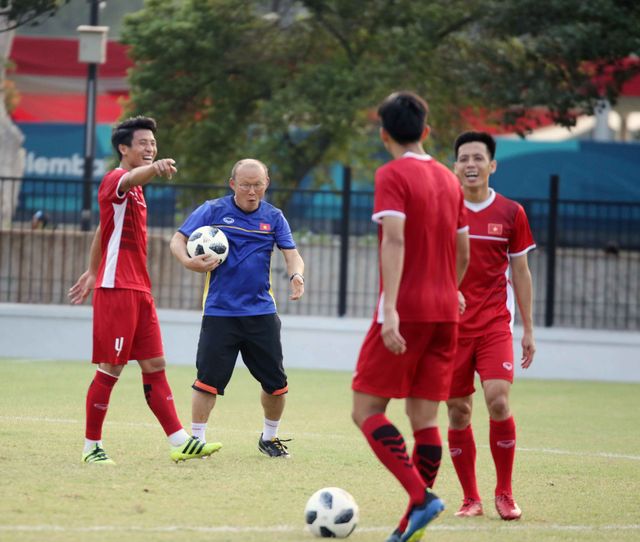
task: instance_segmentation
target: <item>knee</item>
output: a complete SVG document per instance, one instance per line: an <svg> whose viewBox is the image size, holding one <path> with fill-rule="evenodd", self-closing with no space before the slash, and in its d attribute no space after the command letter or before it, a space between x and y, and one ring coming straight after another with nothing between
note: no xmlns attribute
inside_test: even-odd
<svg viewBox="0 0 640 542"><path fill-rule="evenodd" d="M450 427L454 429L464 429L471 423L472 409L472 404L465 401L452 401L447 403L449 423Z"/></svg>
<svg viewBox="0 0 640 542"><path fill-rule="evenodd" d="M510 412L507 395L498 395L491 398L487 401L487 405L490 417L492 419L499 421L506 419L510 416Z"/></svg>
<svg viewBox="0 0 640 542"><path fill-rule="evenodd" d="M355 410L352 410L351 414L351 418L355 425L359 427L361 426L360 420L360 416L358 414Z"/></svg>
<svg viewBox="0 0 640 542"><path fill-rule="evenodd" d="M161 371L166 368L166 361L164 357L156 358L143 361L139 362L140 366L141 366L143 371L149 373Z"/></svg>
<svg viewBox="0 0 640 542"><path fill-rule="evenodd" d="M358 428L362 428L363 425L367 418L372 414L368 412L361 409L353 408L351 415L352 420Z"/></svg>
<svg viewBox="0 0 640 542"><path fill-rule="evenodd" d="M351 415L353 421L358 428L362 428L366 420L370 417L376 415L385 413L385 409L381 408L371 407L367 408L359 407L354 406Z"/></svg>

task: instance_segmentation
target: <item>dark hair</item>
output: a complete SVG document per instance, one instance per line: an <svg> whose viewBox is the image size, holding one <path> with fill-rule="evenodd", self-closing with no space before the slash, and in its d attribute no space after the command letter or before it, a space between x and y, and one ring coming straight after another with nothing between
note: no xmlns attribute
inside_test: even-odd
<svg viewBox="0 0 640 542"><path fill-rule="evenodd" d="M118 155L119 159L122 159L122 155L119 150L119 145L123 144L130 147L132 143L134 132L141 129L148 130L155 134L156 130L156 122L153 118L141 116L136 116L125 120L119 124L113 129L111 141L113 147Z"/></svg>
<svg viewBox="0 0 640 542"><path fill-rule="evenodd" d="M485 132L468 131L459 135L456 139L454 145L455 157L457 161L459 147L466 143L475 142L479 142L485 144L489 153L491 161L495 158L496 145L496 141L489 133Z"/></svg>
<svg viewBox="0 0 640 542"><path fill-rule="evenodd" d="M399 144L406 144L419 141L425 128L428 114L428 105L426 101L415 93L407 91L400 91L392 94L387 97L378 108L378 115L382 122L382 126L389 135Z"/></svg>

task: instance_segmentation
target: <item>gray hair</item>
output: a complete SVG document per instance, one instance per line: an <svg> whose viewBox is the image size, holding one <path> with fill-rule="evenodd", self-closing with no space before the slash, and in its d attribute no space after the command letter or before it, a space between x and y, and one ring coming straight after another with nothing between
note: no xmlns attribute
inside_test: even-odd
<svg viewBox="0 0 640 542"><path fill-rule="evenodd" d="M250 158L246 158L240 160L235 163L231 171L231 179L235 179L236 174L238 169L242 166L251 164L262 168L265 174L267 179L269 179L269 174L267 166L262 162L256 159Z"/></svg>

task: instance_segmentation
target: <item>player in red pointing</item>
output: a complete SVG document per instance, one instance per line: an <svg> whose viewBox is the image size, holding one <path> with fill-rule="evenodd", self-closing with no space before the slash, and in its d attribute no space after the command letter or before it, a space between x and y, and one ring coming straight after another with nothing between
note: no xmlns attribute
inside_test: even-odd
<svg viewBox="0 0 640 542"><path fill-rule="evenodd" d="M170 158L156 160L155 120L145 117L135 117L123 121L113 131L112 144L120 160L120 166L105 174L98 191L100 222L91 246L89 268L69 290L70 303L81 304L93 289L93 361L97 369L86 396L85 445L81 460L86 463L109 464L115 463L105 452L102 442L102 429L112 391L128 360L137 360L141 368L144 394L148 405L160 423L169 440L171 460L177 461L207 456L221 448L220 443L205 443L187 434L177 416L171 389L165 375L165 361L160 331L147 268L147 209L142 187L158 176L169 178L176 172L175 162Z"/></svg>
<svg viewBox="0 0 640 542"><path fill-rule="evenodd" d="M466 310L460 320L456 365L448 402L449 425L448 438L451 458L464 492L463 504L455 515L459 517L479 516L484 513L475 475L476 448L471 425L474 372L479 374L490 419L490 447L496 470L495 506L502 520L518 520L522 513L512 497L512 476L516 439L516 427L509 405L509 395L514 373L513 335L514 293L519 307L523 328L521 366L526 369L531 365L535 351L532 316L532 280L526 256L535 246L525 212L519 204L502 196L489 187L489 177L496 169L495 153L496 143L491 135L481 132L465 132L456 139L454 170L462 185L468 217L471 252L471 262L460 288L466 302Z"/></svg>
<svg viewBox="0 0 640 542"><path fill-rule="evenodd" d="M469 248L463 194L456 176L425 152L422 143L429 133L426 102L414 93L398 92L388 96L377 111L382 122L381 139L394 159L376 171L375 182L373 220L379 224L380 290L375 317L362 346L353 379L353 418L381 463L394 475L409 495L408 509L387 542L416 542L420 540L428 523L444 509L442 501L428 489L432 486L440 465L442 446L437 423L438 403L447 399L452 376L459 310L458 285L467 266ZM408 454L403 436L384 413L391 398L403 398L415 441L412 456Z"/></svg>

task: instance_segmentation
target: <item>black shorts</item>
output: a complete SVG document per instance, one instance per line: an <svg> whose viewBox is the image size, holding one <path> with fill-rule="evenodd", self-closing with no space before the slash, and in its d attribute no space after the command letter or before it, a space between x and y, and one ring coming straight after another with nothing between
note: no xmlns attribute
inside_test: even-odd
<svg viewBox="0 0 640 542"><path fill-rule="evenodd" d="M280 334L281 322L277 314L235 317L203 316L196 360L197 378L192 387L196 390L222 396L232 375L238 355L241 352L243 361L255 379L259 382L266 393L273 395L280 395L288 392L287 379L283 366L283 358Z"/></svg>

